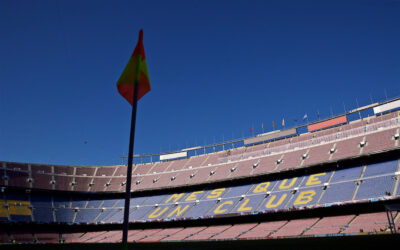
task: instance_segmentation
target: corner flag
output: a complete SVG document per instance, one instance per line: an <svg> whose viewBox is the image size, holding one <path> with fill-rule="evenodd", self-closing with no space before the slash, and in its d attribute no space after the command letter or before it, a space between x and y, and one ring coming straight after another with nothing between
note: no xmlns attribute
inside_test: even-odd
<svg viewBox="0 0 400 250"><path fill-rule="evenodd" d="M129 61L121 75L117 83L117 87L120 94L132 105L134 105L134 89L135 81L137 82L138 86L137 100L144 96L151 89L149 77L145 55L143 43L143 30L140 30L139 35L139 39L137 43L136 47Z"/></svg>
<svg viewBox="0 0 400 250"><path fill-rule="evenodd" d="M117 87L119 92L132 106L131 124L129 144L126 187L123 222L122 249L127 250L128 248L128 242L129 216L131 193L131 186L133 163L134 142L136 121L137 106L137 101L148 92L150 91L150 84L146 61L143 43L143 31L140 29L139 38L136 47L129 61L121 75L117 83Z"/></svg>

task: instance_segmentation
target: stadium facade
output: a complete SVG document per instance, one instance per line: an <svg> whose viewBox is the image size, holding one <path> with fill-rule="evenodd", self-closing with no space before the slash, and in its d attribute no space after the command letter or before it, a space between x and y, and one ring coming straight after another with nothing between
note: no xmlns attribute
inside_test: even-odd
<svg viewBox="0 0 400 250"><path fill-rule="evenodd" d="M149 242L158 246L174 246L180 242L198 245L207 242L242 240L256 244L269 245L271 239L295 239L299 241L312 238L347 239L352 236L363 237L364 244L375 237L387 237L395 234L398 230L400 191L400 137L400 99L395 99L359 108L339 116L293 128L265 133L249 138L158 155L141 156L149 162L135 164L132 179L132 195L130 213L130 228L128 240L137 247ZM123 213L126 166L68 166L7 162L0 162L0 242L4 244L17 243L119 243L122 237L121 228Z"/></svg>

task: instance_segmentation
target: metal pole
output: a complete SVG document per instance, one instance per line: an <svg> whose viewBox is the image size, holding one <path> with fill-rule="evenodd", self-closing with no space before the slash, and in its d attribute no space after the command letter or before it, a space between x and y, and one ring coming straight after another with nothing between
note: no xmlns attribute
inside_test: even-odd
<svg viewBox="0 0 400 250"><path fill-rule="evenodd" d="M123 229L123 237L122 242L125 250L126 248L127 250L127 243L129 223L129 213L131 194L131 181L132 177L133 159L134 146L135 130L136 121L137 105L137 93L138 85L136 81L135 80L134 94L134 98L132 110L131 123L130 137L129 148L128 160L127 173L126 187L125 200L124 212Z"/></svg>
<svg viewBox="0 0 400 250"><path fill-rule="evenodd" d="M141 56L138 55L136 65L136 73L134 85L134 91L133 95L134 95L132 107L131 122L130 136L129 145L128 162L127 171L126 190L125 197L124 214L123 227L123 237L122 239L123 249L128 249L128 245L127 241L128 237L129 219L129 213L131 194L131 181L132 177L133 159L134 146L135 130L136 121L137 107L138 85L140 70L140 64ZM139 39L140 41L142 38L142 32L140 32Z"/></svg>

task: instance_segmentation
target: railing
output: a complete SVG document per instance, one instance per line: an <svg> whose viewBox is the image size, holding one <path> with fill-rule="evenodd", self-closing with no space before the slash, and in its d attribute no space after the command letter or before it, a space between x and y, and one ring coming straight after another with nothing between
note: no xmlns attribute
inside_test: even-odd
<svg viewBox="0 0 400 250"><path fill-rule="evenodd" d="M375 123L369 124L359 127L351 129L344 131L340 131L332 134L316 137L309 140L301 141L294 143L289 143L285 145L269 148L251 152L246 152L241 155L237 155L224 157L219 158L219 163L225 163L229 161L236 161L240 160L268 155L276 153L282 153L286 151L295 150L305 148L323 143L334 142L334 141L348 138L358 136L369 133L379 130L385 129L389 129L400 125L400 119L397 117L391 119Z"/></svg>

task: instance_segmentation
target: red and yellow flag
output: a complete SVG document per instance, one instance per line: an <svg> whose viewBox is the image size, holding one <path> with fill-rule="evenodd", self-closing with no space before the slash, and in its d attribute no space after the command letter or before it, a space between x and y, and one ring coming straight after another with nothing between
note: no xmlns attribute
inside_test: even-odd
<svg viewBox="0 0 400 250"><path fill-rule="evenodd" d="M135 80L137 82L138 86L137 100L144 96L151 89L148 71L146 61L143 43L143 30L140 30L139 35L139 39L137 43L136 47L129 61L121 75L117 83L117 87L120 94L133 106Z"/></svg>

